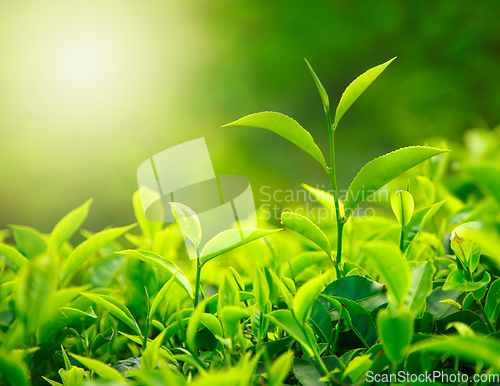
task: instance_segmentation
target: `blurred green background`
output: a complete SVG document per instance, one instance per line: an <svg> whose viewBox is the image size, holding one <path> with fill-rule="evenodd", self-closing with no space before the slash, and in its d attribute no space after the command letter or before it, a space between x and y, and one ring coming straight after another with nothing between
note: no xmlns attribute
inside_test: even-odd
<svg viewBox="0 0 500 386"><path fill-rule="evenodd" d="M319 97L303 58L308 58L330 95L331 104L336 104L346 86L362 72L395 56L399 57L345 115L337 132L340 189L345 189L360 167L374 157L398 147L421 143L428 137L440 136L459 141L467 128L496 126L500 121L500 47L500 2L410 1L207 1L185 2L163 1L77 1L0 2L0 229L9 223L33 226L47 233L65 213L94 196L95 200L85 227L96 231L108 225L124 225L134 221L131 198L137 187L136 170L144 160L169 147L204 135L217 174L241 174L250 179L258 206L262 197L260 187L298 190L301 182L327 186L327 177L311 157L276 135L261 129L219 127L248 114L268 110L289 114L310 131L323 151L328 151L326 125Z"/></svg>

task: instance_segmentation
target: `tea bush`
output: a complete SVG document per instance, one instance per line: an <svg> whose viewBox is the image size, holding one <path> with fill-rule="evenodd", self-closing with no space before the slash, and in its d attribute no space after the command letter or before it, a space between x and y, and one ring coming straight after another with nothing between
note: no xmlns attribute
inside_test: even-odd
<svg viewBox="0 0 500 386"><path fill-rule="evenodd" d="M296 144L320 163L331 180L330 192L303 185L329 214L329 219L310 218L287 210L281 214L282 230L262 220L251 236L233 247L214 252L226 233L219 234L200 251L201 226L189 209L178 203L171 204L178 221L189 221L189 237L200 256L194 262L187 258L178 224L167 225L150 221L144 216L138 191L131 198L138 224L106 229L96 233L81 229L90 209L92 199L65 216L48 235L29 227L14 225L0 232L1 279L0 294L0 372L3 384L18 386L43 384L73 386L82 384L133 385L340 385L417 383L444 384L467 378L475 385L485 385L500 372L499 302L500 298L500 130L472 130L466 134L465 145L433 137L427 145L403 148L370 161L353 180L344 198L339 195L336 178L335 134L341 119L358 97L388 67L390 61L365 72L346 89L333 115L328 95L308 62L323 104L330 141L330 155L328 163L309 133L290 117L274 112L253 113L230 124L268 129ZM381 191L390 193L391 198L379 203L374 218L353 215L363 200ZM86 240L74 247L69 241L79 229Z"/></svg>

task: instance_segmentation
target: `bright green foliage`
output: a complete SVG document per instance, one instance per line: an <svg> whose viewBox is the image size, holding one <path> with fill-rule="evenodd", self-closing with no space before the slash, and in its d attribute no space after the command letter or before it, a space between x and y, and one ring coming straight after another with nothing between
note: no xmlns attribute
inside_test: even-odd
<svg viewBox="0 0 500 386"><path fill-rule="evenodd" d="M330 244L326 236L321 229L310 220L304 216L295 213L287 212L283 212L281 215L281 221L283 225L299 233L312 241L322 249L330 256L331 250Z"/></svg>
<svg viewBox="0 0 500 386"><path fill-rule="evenodd" d="M351 106L359 97L369 86L387 67L396 57L387 62L373 68L367 71L353 81L347 88L344 92L337 107L335 117L334 124L335 128L338 124L338 123L345 113Z"/></svg>
<svg viewBox="0 0 500 386"><path fill-rule="evenodd" d="M447 151L442 149L420 146L414 146L397 150L375 159L366 164L357 175L349 187L344 205L347 218L351 216L353 212L360 203L388 183L398 176L426 160Z"/></svg>
<svg viewBox="0 0 500 386"><path fill-rule="evenodd" d="M410 221L413 214L414 208L414 201L412 196L409 192L405 191L396 191L391 194L390 200L392 209L399 223L404 227L406 227Z"/></svg>
<svg viewBox="0 0 500 386"><path fill-rule="evenodd" d="M251 229L250 236L228 248L228 242L239 230L224 231L200 247L202 230L195 214L179 202L172 205L178 224L156 223L145 218L140 199L152 202L160 198L149 190L134 193L129 211L135 213L138 225L109 228L96 233L80 228L88 215L92 199L65 215L48 235L26 226L10 226L10 230L0 230L0 385L23 386L42 384L70 386L88 385L139 386L272 385L367 385L366 372L387 375L400 370L414 374L437 371L483 375L500 372L500 212L498 178L500 167L500 131L471 131L477 144L450 144L453 152L445 155L447 143L431 139L428 146L406 147L371 161L356 175L345 197L340 195L335 176L342 166L335 163L334 130L344 113L390 62L384 63L356 79L343 94L332 125L330 114L330 98L314 70L309 66L327 117L331 153L329 166L310 135L296 121L281 114L268 112L248 116L231 124L266 128L286 138L314 157L328 173L332 189L302 185L328 218L301 213L295 205L280 215L285 232L263 218L258 218L259 229ZM183 233L198 250L199 259L191 261L183 244ZM87 240L75 244L79 231ZM398 189L411 186L411 193Z"/></svg>
<svg viewBox="0 0 500 386"><path fill-rule="evenodd" d="M180 203L170 203L172 210L172 212L183 233L194 245L198 251L200 245L202 236L202 232L201 225L197 216L195 212L187 206Z"/></svg>
<svg viewBox="0 0 500 386"><path fill-rule="evenodd" d="M388 293L393 302L395 309L402 307L409 293L411 285L411 272L408 264L402 255L400 251L393 246L379 242L373 242L362 247L362 251L366 254L367 262L367 270L375 275L380 276L381 280L387 287Z"/></svg>
<svg viewBox="0 0 500 386"><path fill-rule="evenodd" d="M327 169L326 162L323 155L310 134L310 133L303 128L293 119L283 114L274 112L264 112L260 113L252 114L228 124L222 127L233 126L249 126L267 129L279 135L298 146L309 154L321 164L325 170Z"/></svg>
<svg viewBox="0 0 500 386"><path fill-rule="evenodd" d="M393 313L388 310L383 310L378 314L377 323L381 340L388 357L391 362L398 364L402 362L405 358L411 342L413 334L413 322L414 317L412 312L407 310L401 310L396 313Z"/></svg>

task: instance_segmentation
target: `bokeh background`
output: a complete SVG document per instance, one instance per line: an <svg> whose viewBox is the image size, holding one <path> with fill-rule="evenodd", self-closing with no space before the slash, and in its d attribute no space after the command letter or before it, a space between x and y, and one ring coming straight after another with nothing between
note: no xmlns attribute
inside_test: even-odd
<svg viewBox="0 0 500 386"><path fill-rule="evenodd" d="M248 114L267 110L278 111L293 117L312 133L321 149L328 152L326 125L319 97L303 58L308 58L330 95L331 104L336 104L346 86L360 73L395 56L399 57L346 114L337 130L337 140L340 189L345 189L359 168L370 159L398 147L421 143L428 137L441 136L458 142L467 128L496 126L500 121L500 3L496 1L469 2L447 1L234 1L224 0L181 2L173 1L44 1L0 2L0 229L9 224L25 224L48 233L62 216L91 197L95 200L85 227L97 231L109 225L124 225L134 221L131 198L137 187L136 170L145 159L169 147L202 136L206 138L217 174L239 174L251 179L257 204L261 201L260 187L298 190L301 182L320 186L329 182L314 159L276 135L261 129L219 127Z"/></svg>

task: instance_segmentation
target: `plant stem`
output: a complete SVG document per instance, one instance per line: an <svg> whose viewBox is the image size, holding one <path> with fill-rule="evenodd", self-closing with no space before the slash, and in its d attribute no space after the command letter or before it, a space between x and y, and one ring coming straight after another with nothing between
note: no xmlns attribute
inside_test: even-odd
<svg viewBox="0 0 500 386"><path fill-rule="evenodd" d="M472 294L474 298L486 321L489 332L490 333L496 332L495 331L495 329L488 317L482 304L480 299L478 298L474 292L472 292Z"/></svg>
<svg viewBox="0 0 500 386"><path fill-rule="evenodd" d="M339 203L337 183L336 172L335 156L334 147L334 138L335 126L332 126L329 108L326 113L328 127L330 150L330 162L329 175L334 195L336 217L337 223L338 236L337 241L337 271L340 272L340 267L342 251L342 234L343 226L344 222L341 215Z"/></svg>
<svg viewBox="0 0 500 386"><path fill-rule="evenodd" d="M202 266L200 260L200 254L198 246L196 249L197 257L197 265L196 280L195 291L194 304L194 308L196 308L198 304L199 300L200 286L200 282L201 270Z"/></svg>
<svg viewBox="0 0 500 386"><path fill-rule="evenodd" d="M404 237L405 233L404 231L404 227L403 224L401 228L400 245L400 249L404 254Z"/></svg>

